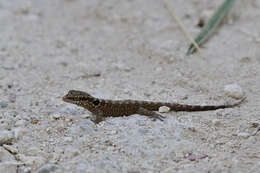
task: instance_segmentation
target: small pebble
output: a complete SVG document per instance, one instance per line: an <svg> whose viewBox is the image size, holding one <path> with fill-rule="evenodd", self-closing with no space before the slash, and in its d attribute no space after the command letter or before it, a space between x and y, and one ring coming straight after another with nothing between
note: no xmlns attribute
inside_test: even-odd
<svg viewBox="0 0 260 173"><path fill-rule="evenodd" d="M72 158L79 155L81 153L80 150L77 149L72 147L69 147L65 149L64 154L65 158L71 159Z"/></svg>
<svg viewBox="0 0 260 173"><path fill-rule="evenodd" d="M244 138L245 139L249 137L250 135L251 134L244 132L240 132L242 133L238 133L238 136Z"/></svg>
<svg viewBox="0 0 260 173"><path fill-rule="evenodd" d="M8 104L4 102L0 102L0 103L1 108L5 108L9 105Z"/></svg>
<svg viewBox="0 0 260 173"><path fill-rule="evenodd" d="M198 24L196 24L200 27L203 27L206 22L208 22L208 21L213 14L214 12L214 10L204 10L200 15Z"/></svg>
<svg viewBox="0 0 260 173"><path fill-rule="evenodd" d="M220 116L218 117L224 116L228 113L226 112L222 109L219 109L214 111L216 116Z"/></svg>
<svg viewBox="0 0 260 173"><path fill-rule="evenodd" d="M34 146L33 146L29 148L28 148L25 153L27 155L33 156L42 155L43 157L44 154L45 153L38 148Z"/></svg>
<svg viewBox="0 0 260 173"><path fill-rule="evenodd" d="M170 108L166 106L162 106L159 108L159 112L162 113L166 113L170 111Z"/></svg>
<svg viewBox="0 0 260 173"><path fill-rule="evenodd" d="M128 72L132 70L134 68L132 68L126 64L122 62L115 62L117 63L113 63L112 66L117 69L120 70Z"/></svg>
<svg viewBox="0 0 260 173"><path fill-rule="evenodd" d="M259 122L256 121L251 123L253 128L259 128L260 126Z"/></svg>
<svg viewBox="0 0 260 173"><path fill-rule="evenodd" d="M0 163L3 162L11 161L15 161L15 160L14 156L2 147L0 147L0 158L1 162Z"/></svg>
<svg viewBox="0 0 260 173"><path fill-rule="evenodd" d="M4 148L2 147L0 147L0 172L2 173L6 172L4 173L16 173L17 171L17 167L19 164L15 159L15 157L9 152Z"/></svg>
<svg viewBox="0 0 260 173"><path fill-rule="evenodd" d="M13 146L4 144L3 147L4 148L8 151L13 154L17 154L18 153L18 149Z"/></svg>
<svg viewBox="0 0 260 173"><path fill-rule="evenodd" d="M52 113L52 118L55 120L59 119L63 116L61 114L55 113L53 115Z"/></svg>
<svg viewBox="0 0 260 173"><path fill-rule="evenodd" d="M197 132L196 128L194 127L188 127L188 131L189 130L192 132Z"/></svg>
<svg viewBox="0 0 260 173"><path fill-rule="evenodd" d="M157 72L161 72L163 70L162 67L156 67L155 70Z"/></svg>
<svg viewBox="0 0 260 173"><path fill-rule="evenodd" d="M191 154L193 155L190 155L186 158L191 161L195 161L201 159L207 158L209 156L205 154L195 155Z"/></svg>
<svg viewBox="0 0 260 173"><path fill-rule="evenodd" d="M46 164L41 167L37 170L36 169L36 173L50 173L55 172L58 168L58 166L54 164L48 164L50 163Z"/></svg>
<svg viewBox="0 0 260 173"><path fill-rule="evenodd" d="M213 119L212 122L215 126L220 126L221 125L221 121L218 119Z"/></svg>
<svg viewBox="0 0 260 173"><path fill-rule="evenodd" d="M31 173L32 172L32 168L28 166L22 165L20 165L17 170L16 172L23 173Z"/></svg>
<svg viewBox="0 0 260 173"><path fill-rule="evenodd" d="M9 84L7 85L8 89L11 89L13 86L13 84Z"/></svg>
<svg viewBox="0 0 260 173"><path fill-rule="evenodd" d="M40 123L39 122L39 121L36 117L32 117L31 119L31 123L34 124Z"/></svg>
<svg viewBox="0 0 260 173"><path fill-rule="evenodd" d="M31 167L33 168L31 169L35 169L41 166L47 162L47 159L43 158L45 157L37 156L27 156L22 154L18 154L16 155L17 160L21 161L22 163Z"/></svg>
<svg viewBox="0 0 260 173"><path fill-rule="evenodd" d="M9 97L9 101L13 103L16 101L16 95L14 94L10 94Z"/></svg>
<svg viewBox="0 0 260 173"><path fill-rule="evenodd" d="M19 165L15 162L4 162L2 163L1 161L0 166L0 172L3 173L17 173L17 165Z"/></svg>
<svg viewBox="0 0 260 173"><path fill-rule="evenodd" d="M64 137L64 141L67 142L72 142L73 140L73 138L71 137Z"/></svg>
<svg viewBox="0 0 260 173"><path fill-rule="evenodd" d="M69 118L66 118L65 121L68 122L72 122L73 120Z"/></svg>
<svg viewBox="0 0 260 173"><path fill-rule="evenodd" d="M16 120L15 126L18 127L25 126L26 122L25 120L18 120L17 122Z"/></svg>
<svg viewBox="0 0 260 173"><path fill-rule="evenodd" d="M81 118L86 119L90 118L92 116L89 114L83 114L82 113Z"/></svg>
<svg viewBox="0 0 260 173"><path fill-rule="evenodd" d="M227 84L224 88L224 90L225 94L233 98L237 99L241 99L244 95L244 93L241 87L237 84L229 84L228 86Z"/></svg>
<svg viewBox="0 0 260 173"><path fill-rule="evenodd" d="M18 127L12 130L15 140L16 139L22 138L20 137L23 136L25 132L25 129L23 128Z"/></svg>
<svg viewBox="0 0 260 173"><path fill-rule="evenodd" d="M12 132L11 131L3 130L1 131L0 132L0 145L7 144L11 143L14 139L14 136Z"/></svg>
<svg viewBox="0 0 260 173"><path fill-rule="evenodd" d="M115 130L111 130L109 134L112 135L114 135L118 133L119 132Z"/></svg>

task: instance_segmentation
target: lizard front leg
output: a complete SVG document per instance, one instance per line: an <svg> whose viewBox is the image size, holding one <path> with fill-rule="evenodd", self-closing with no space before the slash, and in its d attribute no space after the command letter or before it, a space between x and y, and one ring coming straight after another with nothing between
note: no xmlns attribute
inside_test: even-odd
<svg viewBox="0 0 260 173"><path fill-rule="evenodd" d="M91 114L93 115L91 119L94 123L98 124L99 123L105 119L103 112L101 110L97 111Z"/></svg>
<svg viewBox="0 0 260 173"><path fill-rule="evenodd" d="M154 120L158 119L162 121L163 121L163 120L165 117L153 111L148 110L142 107L141 107L137 110L137 114L144 115L144 116L148 116L148 117L153 119Z"/></svg>

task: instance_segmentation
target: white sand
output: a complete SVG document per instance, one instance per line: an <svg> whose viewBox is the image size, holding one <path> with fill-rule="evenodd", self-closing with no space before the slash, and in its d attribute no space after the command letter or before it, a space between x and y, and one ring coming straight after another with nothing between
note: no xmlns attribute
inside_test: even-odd
<svg viewBox="0 0 260 173"><path fill-rule="evenodd" d="M258 172L260 167L260 133L252 136L256 129L252 124L259 122L260 108L260 5L258 0L250 0L247 7L242 9L240 18L222 26L218 33L202 48L202 55L185 56L189 43L162 3L156 0L130 0L126 1L112 0L46 0L42 1L26 0L0 0L0 101L8 104L7 108L0 108L0 130L12 130L15 140L10 144L18 154L12 153L15 157L12 162L26 165L17 167L20 172L34 171L42 167L48 171L65 172L157 173L184 172ZM248 99L238 107L222 110L203 112L171 112L164 114L167 118L164 122L154 121L140 115L118 118L111 118L95 127L89 119L88 112L78 107L62 102L61 97L71 89L87 91L95 96L110 99L133 99L163 101L176 101L187 104L219 104L234 100L224 94L224 86L234 83L241 86ZM192 0L188 1L172 0L170 3L189 31L194 36L200 31L196 26L198 18L203 10L215 9L221 1ZM0 164L0 170L12 171L16 169L14 164L6 165ZM190 161L192 156L208 155L208 157Z"/></svg>

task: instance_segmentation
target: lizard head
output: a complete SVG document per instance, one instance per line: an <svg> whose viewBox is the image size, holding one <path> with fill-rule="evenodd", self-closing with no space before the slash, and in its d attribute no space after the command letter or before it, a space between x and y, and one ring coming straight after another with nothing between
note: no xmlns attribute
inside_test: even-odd
<svg viewBox="0 0 260 173"><path fill-rule="evenodd" d="M79 106L83 107L91 111L95 110L95 109L100 103L100 101L96 98L85 92L81 91L74 90L70 90L63 98L63 101L70 103L75 104Z"/></svg>

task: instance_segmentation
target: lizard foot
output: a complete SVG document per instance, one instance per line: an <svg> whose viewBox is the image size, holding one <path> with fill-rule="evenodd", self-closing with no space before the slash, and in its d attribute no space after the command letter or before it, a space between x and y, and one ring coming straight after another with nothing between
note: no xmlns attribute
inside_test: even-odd
<svg viewBox="0 0 260 173"><path fill-rule="evenodd" d="M148 117L150 118L154 121L158 120L157 119L161 121L165 121L164 120L165 117L159 114L155 113L154 115Z"/></svg>
<svg viewBox="0 0 260 173"><path fill-rule="evenodd" d="M162 121L163 121L163 120L165 117L153 111L151 111L141 107L142 108L139 108L137 112L138 114L148 116L150 119L151 117L153 121L157 120L158 119Z"/></svg>

